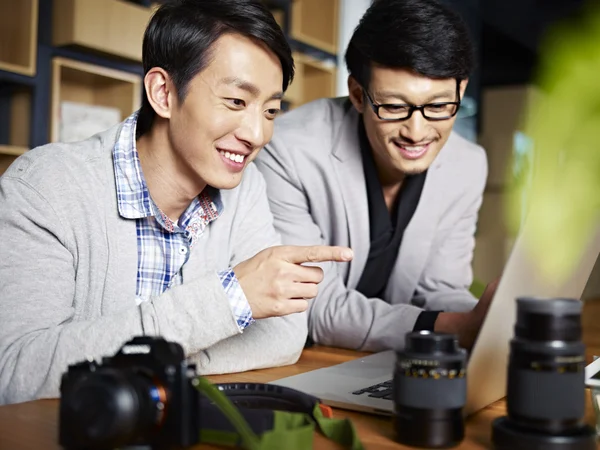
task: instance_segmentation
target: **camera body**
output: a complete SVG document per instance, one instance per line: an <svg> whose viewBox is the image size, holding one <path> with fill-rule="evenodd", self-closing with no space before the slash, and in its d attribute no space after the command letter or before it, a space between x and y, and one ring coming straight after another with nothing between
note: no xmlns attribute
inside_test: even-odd
<svg viewBox="0 0 600 450"><path fill-rule="evenodd" d="M71 365L62 377L61 386L59 441L65 449L104 450L130 445L149 446L154 449L186 447L198 443L200 430L199 393L192 383L196 375L195 365L186 363L182 347L178 344L161 338L144 336L134 338L124 344L114 356L103 358L101 362L89 361Z"/></svg>

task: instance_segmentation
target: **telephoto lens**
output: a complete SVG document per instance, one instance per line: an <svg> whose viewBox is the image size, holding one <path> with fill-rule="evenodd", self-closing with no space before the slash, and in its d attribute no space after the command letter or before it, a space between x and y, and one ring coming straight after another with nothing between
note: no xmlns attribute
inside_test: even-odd
<svg viewBox="0 0 600 450"><path fill-rule="evenodd" d="M133 443L147 435L151 435L161 424L164 411L166 396L158 393L164 389L155 387L146 377L125 371L111 368L94 372L92 376L79 377L69 388L68 394L61 397L61 432L69 443L78 443L82 445L63 445L70 449L83 448L91 450L100 450L118 448Z"/></svg>
<svg viewBox="0 0 600 450"><path fill-rule="evenodd" d="M495 420L492 428L492 440L496 450L591 450L596 449L594 429L584 424L585 404L585 347L582 341L581 315L582 305L580 300L557 298L553 299L517 298L517 319L514 330L514 337L511 341L507 383L507 416Z"/></svg>
<svg viewBox="0 0 600 450"><path fill-rule="evenodd" d="M395 424L397 441L406 445L431 448L445 448L454 446L461 442L464 436L464 425L462 409L466 401L466 351L459 347L456 336L450 334L436 333L428 331L419 331L406 334L405 349L397 353L393 385L393 396L395 404Z"/></svg>

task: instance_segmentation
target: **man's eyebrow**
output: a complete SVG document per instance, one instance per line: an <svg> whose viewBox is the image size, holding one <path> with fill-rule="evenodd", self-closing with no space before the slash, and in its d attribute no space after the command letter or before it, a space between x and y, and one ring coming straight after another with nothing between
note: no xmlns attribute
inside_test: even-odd
<svg viewBox="0 0 600 450"><path fill-rule="evenodd" d="M402 94L397 92L387 91L377 91L373 94L377 97L386 99L386 104L388 101L387 99L391 99L398 100L404 103L413 103L408 101L406 97ZM426 98L421 104L427 104L432 102L435 100L443 98L451 98L451 101L456 101L455 97L456 95L456 90L449 90L438 92Z"/></svg>
<svg viewBox="0 0 600 450"><path fill-rule="evenodd" d="M260 89L255 85L249 82L237 77L225 77L220 80L222 84L233 85L238 88L246 91L254 96L258 96L260 93Z"/></svg>
<svg viewBox="0 0 600 450"><path fill-rule="evenodd" d="M260 89L255 85L238 77L226 77L220 80L222 84L233 85L238 88L246 91L252 95L256 97L261 93ZM273 94L269 99L283 99L283 92L280 91Z"/></svg>

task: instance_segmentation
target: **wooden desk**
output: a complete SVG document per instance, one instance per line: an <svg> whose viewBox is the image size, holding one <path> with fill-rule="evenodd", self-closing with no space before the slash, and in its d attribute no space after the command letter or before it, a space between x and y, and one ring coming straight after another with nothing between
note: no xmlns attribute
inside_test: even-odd
<svg viewBox="0 0 600 450"><path fill-rule="evenodd" d="M60 450L57 441L58 419L58 400L41 400L37 401L0 407L0 450ZM275 368L242 373L209 377L214 382L248 381L253 382L268 382L276 379L343 362L367 355L363 353L324 347L316 347L304 351L298 363L292 366ZM334 410L335 417L349 417L353 422L366 448L370 450L401 449L410 448L395 443L393 439L393 430L390 419L370 415L338 410ZM471 417L467 422L465 440L456 448L462 450L491 449L491 423L495 418L505 414L505 403L502 399ZM587 357L590 362L592 355L600 355L600 301L585 303L583 316L584 340L587 346ZM319 435L315 435L315 449L332 449L341 448ZM586 395L586 420L591 426L594 422L594 415L589 395ZM207 445L194 447L193 450L221 448Z"/></svg>

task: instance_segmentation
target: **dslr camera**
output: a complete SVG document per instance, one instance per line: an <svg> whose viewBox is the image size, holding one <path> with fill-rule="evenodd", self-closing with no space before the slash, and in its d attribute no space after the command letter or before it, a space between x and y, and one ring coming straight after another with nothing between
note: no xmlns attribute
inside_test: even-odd
<svg viewBox="0 0 600 450"><path fill-rule="evenodd" d="M62 377L61 386L59 442L65 449L105 450L135 445L159 449L187 447L198 443L200 431L200 394L193 384L196 373L195 365L186 363L182 347L178 344L154 337L136 337L124 344L114 356L103 358L101 362L89 361L71 365Z"/></svg>

